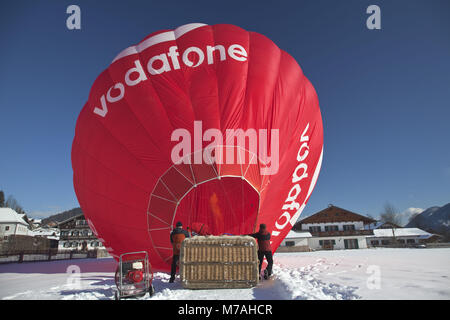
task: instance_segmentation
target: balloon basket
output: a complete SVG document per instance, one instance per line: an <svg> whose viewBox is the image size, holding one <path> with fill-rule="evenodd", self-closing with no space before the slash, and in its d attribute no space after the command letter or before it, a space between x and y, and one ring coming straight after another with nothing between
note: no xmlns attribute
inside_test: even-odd
<svg viewBox="0 0 450 320"><path fill-rule="evenodd" d="M217 289L248 288L256 286L259 280L257 248L257 244L255 239L249 236L196 236L196 237L185 239L182 244L180 255L180 274L182 286L188 289Z"/></svg>

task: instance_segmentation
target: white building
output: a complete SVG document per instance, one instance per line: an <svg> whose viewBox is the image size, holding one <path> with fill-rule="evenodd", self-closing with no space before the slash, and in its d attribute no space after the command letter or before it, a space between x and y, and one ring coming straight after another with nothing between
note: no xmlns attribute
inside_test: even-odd
<svg viewBox="0 0 450 320"><path fill-rule="evenodd" d="M8 236L13 235L30 235L29 224L23 219L23 215L19 215L17 212L10 208L0 208L0 240L6 240Z"/></svg>
<svg viewBox="0 0 450 320"><path fill-rule="evenodd" d="M309 232L312 236L307 238L308 245L312 250L329 249L350 249L367 248L367 244L366 237L374 234L370 227L376 225L376 220L370 218L332 205L325 209L303 219L298 222L295 226L296 231Z"/></svg>
<svg viewBox="0 0 450 320"><path fill-rule="evenodd" d="M99 241L90 228L83 214L82 213L59 223L58 226L60 230L59 239L59 243L58 247L60 251L70 250L85 251L92 250L105 249L101 241Z"/></svg>
<svg viewBox="0 0 450 320"><path fill-rule="evenodd" d="M418 244L429 241L437 235L435 235L427 232L418 228L384 228L373 230L373 236L367 236L367 243L369 247L385 246L396 245L413 245Z"/></svg>
<svg viewBox="0 0 450 320"><path fill-rule="evenodd" d="M299 221L289 233L280 245L281 251L303 251L329 249L353 249L374 247L381 246L414 246L427 242L431 242L437 240L440 236L432 234L417 228L403 228L391 223L383 223L362 215L331 205L329 207Z"/></svg>
<svg viewBox="0 0 450 320"><path fill-rule="evenodd" d="M285 238L280 245L282 247L294 247L300 249L295 251L309 251L310 249L308 240L312 237L311 233L302 231L298 232L291 230Z"/></svg>

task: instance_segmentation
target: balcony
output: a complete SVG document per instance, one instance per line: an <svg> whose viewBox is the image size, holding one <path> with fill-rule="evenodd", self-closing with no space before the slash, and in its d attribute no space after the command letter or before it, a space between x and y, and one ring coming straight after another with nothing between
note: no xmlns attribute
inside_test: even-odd
<svg viewBox="0 0 450 320"><path fill-rule="evenodd" d="M313 237L327 237L346 236L358 236L369 235L373 235L373 230L345 230L343 231L328 231L314 232L310 232Z"/></svg>
<svg viewBox="0 0 450 320"><path fill-rule="evenodd" d="M78 224L71 223L73 224L67 225L60 227L61 230L79 229L90 229L89 225L87 223L85 224Z"/></svg>
<svg viewBox="0 0 450 320"><path fill-rule="evenodd" d="M97 239L95 235L91 234L92 235L84 235L80 234L78 235L60 235L60 240L92 240Z"/></svg>

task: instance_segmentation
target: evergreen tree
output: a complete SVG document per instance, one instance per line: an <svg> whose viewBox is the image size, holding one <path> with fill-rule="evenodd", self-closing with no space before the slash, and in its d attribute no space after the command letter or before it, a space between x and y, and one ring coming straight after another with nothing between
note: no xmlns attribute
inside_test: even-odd
<svg viewBox="0 0 450 320"><path fill-rule="evenodd" d="M0 190L0 208L5 207L5 196L3 190Z"/></svg>

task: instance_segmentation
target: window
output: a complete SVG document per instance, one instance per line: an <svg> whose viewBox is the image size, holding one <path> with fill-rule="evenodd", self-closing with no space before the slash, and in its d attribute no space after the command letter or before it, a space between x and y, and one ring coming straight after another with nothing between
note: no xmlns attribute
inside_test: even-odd
<svg viewBox="0 0 450 320"><path fill-rule="evenodd" d="M351 224L349 225L343 225L343 230L346 231L354 231L355 229L355 225Z"/></svg>
<svg viewBox="0 0 450 320"><path fill-rule="evenodd" d="M381 240L381 244L384 245L389 245L390 243L390 241L388 240Z"/></svg>
<svg viewBox="0 0 450 320"><path fill-rule="evenodd" d="M72 245L72 247L78 247L78 242L73 242Z"/></svg>
<svg viewBox="0 0 450 320"><path fill-rule="evenodd" d="M327 225L329 226L325 226L325 231L338 231L338 226L336 225Z"/></svg>
<svg viewBox="0 0 450 320"><path fill-rule="evenodd" d="M77 226L82 226L87 224L86 221L87 220L77 220L76 223Z"/></svg>
<svg viewBox="0 0 450 320"><path fill-rule="evenodd" d="M335 240L329 239L325 240L319 240L319 245L321 246L325 249L332 249L335 244Z"/></svg>
<svg viewBox="0 0 450 320"><path fill-rule="evenodd" d="M371 246L372 245L374 246L379 245L379 241L377 240L372 240L371 242Z"/></svg>
<svg viewBox="0 0 450 320"><path fill-rule="evenodd" d="M415 239L407 239L407 243L411 244L409 243L415 243L416 242Z"/></svg>
<svg viewBox="0 0 450 320"><path fill-rule="evenodd" d="M403 239L398 239L398 242L402 244L405 244L405 240Z"/></svg>
<svg viewBox="0 0 450 320"><path fill-rule="evenodd" d="M8 226L7 226L5 227L5 231L7 231L11 228Z"/></svg>
<svg viewBox="0 0 450 320"><path fill-rule="evenodd" d="M69 242L65 242L63 246L65 248L66 248L70 247L70 243Z"/></svg>
<svg viewBox="0 0 450 320"><path fill-rule="evenodd" d="M358 239L345 239L344 241L345 249L359 249Z"/></svg>
<svg viewBox="0 0 450 320"><path fill-rule="evenodd" d="M310 226L309 229L310 232L321 232L321 227L319 226Z"/></svg>
<svg viewBox="0 0 450 320"><path fill-rule="evenodd" d="M72 236L79 236L79 232L77 231L73 231L72 234Z"/></svg>
<svg viewBox="0 0 450 320"><path fill-rule="evenodd" d="M285 244L287 246L295 246L295 241L286 241Z"/></svg>

